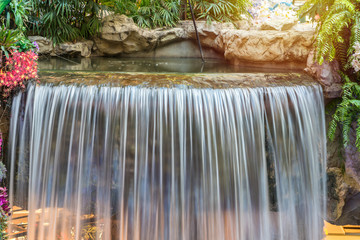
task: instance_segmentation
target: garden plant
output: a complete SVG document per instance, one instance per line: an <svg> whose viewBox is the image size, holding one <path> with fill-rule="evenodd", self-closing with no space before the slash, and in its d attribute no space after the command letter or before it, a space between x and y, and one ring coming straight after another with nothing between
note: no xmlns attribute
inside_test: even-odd
<svg viewBox="0 0 360 240"><path fill-rule="evenodd" d="M337 108L330 124L328 135L331 140L334 140L337 127L341 127L344 148L349 145L349 136L353 123L356 123L356 146L360 152L360 87L359 83L360 79L360 2L356 0L309 0L304 4L300 10L300 17L307 15L314 20L317 18L318 23L317 27L316 48L316 52L315 56L317 61L321 64L325 61L331 61L336 60L340 63L341 69L341 75L344 82L343 89L342 101L336 104Z"/></svg>

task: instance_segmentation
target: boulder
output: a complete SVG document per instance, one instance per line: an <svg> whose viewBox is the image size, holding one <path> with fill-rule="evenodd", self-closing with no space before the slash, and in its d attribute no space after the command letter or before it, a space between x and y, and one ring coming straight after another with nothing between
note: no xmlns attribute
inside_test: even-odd
<svg viewBox="0 0 360 240"><path fill-rule="evenodd" d="M92 50L94 43L93 41L88 40L86 41L82 41L74 43L63 43L56 47L54 51L55 55L80 55L83 57L90 57L92 52Z"/></svg>
<svg viewBox="0 0 360 240"><path fill-rule="evenodd" d="M91 55L93 46L94 45L93 41L88 40L84 41L81 41L73 43L63 43L55 47L52 41L44 37L38 36L30 36L29 39L30 41L35 42L39 45L39 49L38 54L41 55L50 55L54 56L59 55L80 55L83 57L88 57Z"/></svg>
<svg viewBox="0 0 360 240"><path fill-rule="evenodd" d="M305 65L309 53L312 47L314 32L310 31L306 31L302 32L298 31L277 31L271 30L267 31L253 30L248 31L242 30L227 30L221 31L218 43L223 49L225 58L235 65L240 65L244 62L251 63L264 63L287 64L291 62L298 63Z"/></svg>
<svg viewBox="0 0 360 240"><path fill-rule="evenodd" d="M341 97L342 91L342 82L341 77L339 73L340 68L339 63L335 60L331 62L326 61L321 65L315 61L314 50L312 50L308 56L307 62L307 66L305 70L311 75L323 86L324 90L324 94L326 98L337 98Z"/></svg>
<svg viewBox="0 0 360 240"><path fill-rule="evenodd" d="M95 39L96 48L105 55L117 55L125 53L126 54L152 50L156 47L180 40L184 38L184 30L180 28L174 28L168 29L164 28L158 29L149 29L141 28L134 23L132 19L122 15L110 15L105 17L102 23L102 29L99 37Z"/></svg>

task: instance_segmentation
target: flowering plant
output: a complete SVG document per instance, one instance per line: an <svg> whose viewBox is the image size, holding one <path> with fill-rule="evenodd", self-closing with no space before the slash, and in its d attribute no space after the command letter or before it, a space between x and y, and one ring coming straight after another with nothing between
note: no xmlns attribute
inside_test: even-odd
<svg viewBox="0 0 360 240"><path fill-rule="evenodd" d="M9 57L6 61L5 65L3 67L0 71L0 89L2 93L2 96L0 96L4 101L11 96L14 91L21 89L25 89L26 81L33 79L37 79L37 69L38 71L37 62L38 56L34 51L20 52L16 50L11 50Z"/></svg>

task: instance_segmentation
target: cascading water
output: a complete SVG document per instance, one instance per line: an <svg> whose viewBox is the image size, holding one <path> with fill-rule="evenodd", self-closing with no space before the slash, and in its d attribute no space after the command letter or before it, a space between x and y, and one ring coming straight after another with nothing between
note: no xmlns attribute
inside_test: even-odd
<svg viewBox="0 0 360 240"><path fill-rule="evenodd" d="M319 86L302 86L261 88L201 89L182 87L170 88L74 86L43 86L29 86L27 93L15 97L13 102L10 141L11 185L11 203L29 211L27 237L31 240L75 239L170 240L313 240L322 239L322 216L324 212L325 184L325 127L322 91Z"/></svg>

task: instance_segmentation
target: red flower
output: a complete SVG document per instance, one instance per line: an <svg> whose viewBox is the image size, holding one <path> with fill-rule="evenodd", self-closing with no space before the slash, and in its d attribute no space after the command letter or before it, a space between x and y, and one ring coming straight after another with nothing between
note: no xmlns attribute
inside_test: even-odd
<svg viewBox="0 0 360 240"><path fill-rule="evenodd" d="M4 98L8 98L12 90L19 86L24 87L26 82L30 79L37 79L38 77L37 73L38 71L37 61L38 57L36 53L32 51L23 52L11 51L10 56L6 61L4 69L6 71L0 71L0 87L4 93L3 96Z"/></svg>

